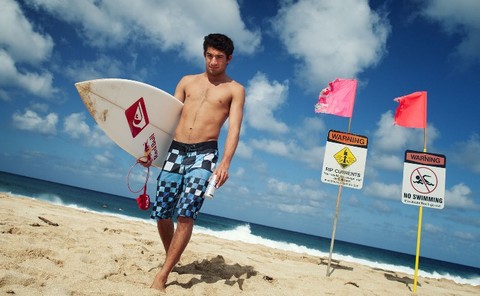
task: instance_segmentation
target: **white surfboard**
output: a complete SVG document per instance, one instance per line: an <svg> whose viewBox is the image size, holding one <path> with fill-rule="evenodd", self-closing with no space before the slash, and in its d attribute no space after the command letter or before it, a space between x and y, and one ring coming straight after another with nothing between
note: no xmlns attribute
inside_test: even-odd
<svg viewBox="0 0 480 296"><path fill-rule="evenodd" d="M137 159L150 155L154 166L159 167L163 165L183 108L183 103L165 91L144 83L131 80L109 78L111 79L99 79L80 82L74 84L80 96L91 115L106 134L123 149Z"/></svg>

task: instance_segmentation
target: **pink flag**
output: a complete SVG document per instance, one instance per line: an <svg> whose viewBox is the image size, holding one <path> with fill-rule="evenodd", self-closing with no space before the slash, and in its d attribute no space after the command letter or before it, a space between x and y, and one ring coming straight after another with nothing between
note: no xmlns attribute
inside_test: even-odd
<svg viewBox="0 0 480 296"><path fill-rule="evenodd" d="M353 79L340 79L338 78L331 82L330 82L328 86L320 92L318 102L315 106L315 113L325 113L339 116L348 117L352 117L353 109L355 98L357 84L357 80Z"/></svg>
<svg viewBox="0 0 480 296"><path fill-rule="evenodd" d="M416 128L426 128L427 118L427 92L423 91L419 91L411 94L393 99L399 103L394 118L394 123L401 126L405 127Z"/></svg>

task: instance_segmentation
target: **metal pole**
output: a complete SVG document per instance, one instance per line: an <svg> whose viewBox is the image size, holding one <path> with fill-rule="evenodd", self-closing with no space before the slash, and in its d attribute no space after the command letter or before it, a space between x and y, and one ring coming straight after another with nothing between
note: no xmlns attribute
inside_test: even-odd
<svg viewBox="0 0 480 296"><path fill-rule="evenodd" d="M336 207L334 219L334 223L332 233L330 250L326 276L330 276L330 268L333 250L335 237L337 221L338 219L338 215L341 197L341 194L343 186L343 176L341 182L339 186L338 190Z"/></svg>

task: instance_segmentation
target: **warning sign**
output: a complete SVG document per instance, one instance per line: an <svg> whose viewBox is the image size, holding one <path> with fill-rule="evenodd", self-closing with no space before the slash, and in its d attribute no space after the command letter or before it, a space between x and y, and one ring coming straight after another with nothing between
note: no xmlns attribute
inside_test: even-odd
<svg viewBox="0 0 480 296"><path fill-rule="evenodd" d="M363 179L367 153L368 141L368 137L338 131L330 130L328 134L327 143L325 148L325 152L321 179L323 183L337 184L356 189L361 189L363 186Z"/></svg>
<svg viewBox="0 0 480 296"><path fill-rule="evenodd" d="M444 209L445 197L445 191L446 159L444 155L406 150L405 154L405 158L403 178L402 199L403 203L440 209Z"/></svg>

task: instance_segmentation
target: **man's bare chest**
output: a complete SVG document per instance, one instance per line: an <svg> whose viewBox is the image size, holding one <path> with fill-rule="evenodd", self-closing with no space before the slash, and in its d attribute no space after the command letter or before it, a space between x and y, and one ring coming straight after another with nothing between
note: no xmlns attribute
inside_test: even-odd
<svg viewBox="0 0 480 296"><path fill-rule="evenodd" d="M217 86L215 87L207 87L190 90L186 93L186 97L185 104L190 104L194 105L206 103L211 104L218 104L220 105L229 104L232 98L231 92L228 87L223 87Z"/></svg>

